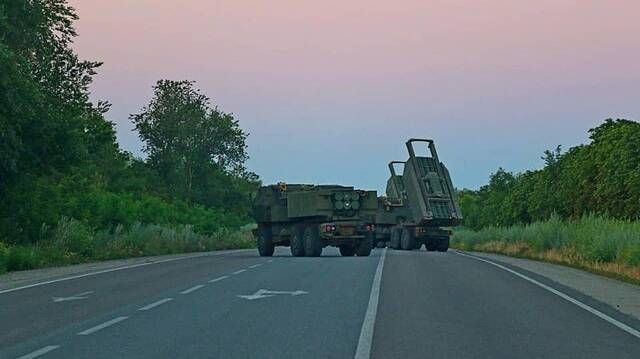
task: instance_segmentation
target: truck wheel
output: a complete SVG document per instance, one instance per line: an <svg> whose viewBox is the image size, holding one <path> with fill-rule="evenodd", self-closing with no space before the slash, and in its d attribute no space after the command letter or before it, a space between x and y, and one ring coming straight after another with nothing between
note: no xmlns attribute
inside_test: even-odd
<svg viewBox="0 0 640 359"><path fill-rule="evenodd" d="M352 256L355 254L355 250L357 250L353 247L344 246L340 246L339 249L341 255L344 256Z"/></svg>
<svg viewBox="0 0 640 359"><path fill-rule="evenodd" d="M378 241L376 244L376 247L379 248L385 248L386 246L386 242L382 241Z"/></svg>
<svg viewBox="0 0 640 359"><path fill-rule="evenodd" d="M271 229L265 226L260 226L258 230L258 236L257 243L258 251L260 256L272 256L274 252L275 247L272 238Z"/></svg>
<svg viewBox="0 0 640 359"><path fill-rule="evenodd" d="M401 244L401 248L404 250L413 250L415 246L415 240L408 228L402 228L401 233L401 238L400 240Z"/></svg>
<svg viewBox="0 0 640 359"><path fill-rule="evenodd" d="M395 227L391 229L390 241L389 246L394 249L400 249L401 228Z"/></svg>
<svg viewBox="0 0 640 359"><path fill-rule="evenodd" d="M371 252L373 245L373 239L371 233L367 233L369 234L365 234L365 238L362 239L356 249L356 252L357 256L369 256Z"/></svg>
<svg viewBox="0 0 640 359"><path fill-rule="evenodd" d="M436 241L434 240L429 240L425 245L426 250L431 252L436 250L437 246L437 243L433 243Z"/></svg>
<svg viewBox="0 0 640 359"><path fill-rule="evenodd" d="M305 227L303 235L304 252L306 256L311 257L317 257L321 255L323 248L320 239L317 226L311 226Z"/></svg>
<svg viewBox="0 0 640 359"><path fill-rule="evenodd" d="M437 247L437 251L440 252L447 252L449 247L449 237L445 237L440 240Z"/></svg>
<svg viewBox="0 0 640 359"><path fill-rule="evenodd" d="M290 240L290 248L292 256L297 257L304 256L303 232L303 227L295 226L293 230Z"/></svg>

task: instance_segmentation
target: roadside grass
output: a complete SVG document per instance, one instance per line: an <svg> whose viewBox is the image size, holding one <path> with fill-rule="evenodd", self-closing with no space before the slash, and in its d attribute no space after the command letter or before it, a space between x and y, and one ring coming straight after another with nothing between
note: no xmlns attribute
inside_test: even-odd
<svg viewBox="0 0 640 359"><path fill-rule="evenodd" d="M640 222L612 219L600 216L588 215L574 221L565 221L554 215L549 220L525 225L517 225L509 227L488 227L478 231L463 229L455 230L452 240L452 247L464 250L495 253L517 257L533 259L571 266L634 283L640 285Z"/></svg>
<svg viewBox="0 0 640 359"><path fill-rule="evenodd" d="M15 271L114 259L216 250L254 248L255 244L251 231L222 229L208 235L196 233L191 225L171 227L150 224L146 225L137 223L127 228L121 225L109 230L94 231L87 225L73 219L63 218L54 229L43 226L40 234L41 240L35 245L16 245L10 246L0 242L0 272Z"/></svg>

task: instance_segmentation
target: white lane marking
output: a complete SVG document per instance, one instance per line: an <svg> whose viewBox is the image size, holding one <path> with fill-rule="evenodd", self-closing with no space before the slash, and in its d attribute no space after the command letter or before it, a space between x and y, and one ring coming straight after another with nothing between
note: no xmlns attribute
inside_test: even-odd
<svg viewBox="0 0 640 359"><path fill-rule="evenodd" d="M369 301L362 326L354 359L369 359L370 357L376 317L379 299L381 280L387 250L385 247L379 260L373 280Z"/></svg>
<svg viewBox="0 0 640 359"><path fill-rule="evenodd" d="M181 292L179 293L182 294L188 294L200 289L204 287L204 285L197 285L193 287L192 287Z"/></svg>
<svg viewBox="0 0 640 359"><path fill-rule="evenodd" d="M165 298L161 300L160 300L145 306L138 309L140 311L146 311L151 309L168 302L173 300L175 298Z"/></svg>
<svg viewBox="0 0 640 359"><path fill-rule="evenodd" d="M47 346L30 353L20 357L17 359L31 359L36 358L56 349L59 348L59 345L55 345L51 346Z"/></svg>
<svg viewBox="0 0 640 359"><path fill-rule="evenodd" d="M233 275L239 274L245 272L246 270L247 269L243 269L230 273Z"/></svg>
<svg viewBox="0 0 640 359"><path fill-rule="evenodd" d="M94 327L88 329L84 331L78 333L78 335L89 335L103 329L108 327L125 320L129 317L126 316L121 316L105 322Z"/></svg>
<svg viewBox="0 0 640 359"><path fill-rule="evenodd" d="M225 276L227 275L223 276L210 280L209 283L213 283L229 278L229 276Z"/></svg>
<svg viewBox="0 0 640 359"><path fill-rule="evenodd" d="M237 296L244 299L251 300L260 299L274 296L279 294L284 295L298 296L299 295L308 294L308 292L302 290L290 291L273 291L265 289L260 289L253 294L247 295L239 295Z"/></svg>
<svg viewBox="0 0 640 359"><path fill-rule="evenodd" d="M504 266L486 259L473 256L455 251L458 255L470 258L490 264L515 275L550 292L566 300L604 320L615 326L640 339L640 331L637 330L609 316L586 304L566 294L544 284L536 280L524 275Z"/></svg>
<svg viewBox="0 0 640 359"><path fill-rule="evenodd" d="M186 256L142 263L114 268L93 272L72 276L36 283L14 288L4 290L0 290L0 294L26 289L49 284L97 275L122 270L135 268L155 264L187 259L198 258L208 256L217 256L249 251L253 251L253 249L245 249L241 250L236 250L219 253L205 253L201 255Z"/></svg>
<svg viewBox="0 0 640 359"><path fill-rule="evenodd" d="M67 297L52 297L53 302L61 302L78 300L87 299L89 294L93 294L93 291L89 291L77 294Z"/></svg>
<svg viewBox="0 0 640 359"><path fill-rule="evenodd" d="M253 268L251 269L259 267L263 264L255 264L248 267L249 268Z"/></svg>
<svg viewBox="0 0 640 359"><path fill-rule="evenodd" d="M272 263L273 261L273 259L271 259L266 262L268 263Z"/></svg>

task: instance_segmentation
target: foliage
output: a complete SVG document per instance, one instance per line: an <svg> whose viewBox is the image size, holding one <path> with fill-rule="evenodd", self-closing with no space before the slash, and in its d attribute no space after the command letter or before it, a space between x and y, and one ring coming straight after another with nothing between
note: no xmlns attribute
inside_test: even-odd
<svg viewBox="0 0 640 359"><path fill-rule="evenodd" d="M576 265L590 269L624 275L635 280L640 280L640 222L593 215L587 215L575 220L563 220L554 214L547 220L524 225L522 224L505 227L488 226L478 231L459 229L454 232L452 243L454 247L468 250L485 251L535 258Z"/></svg>
<svg viewBox="0 0 640 359"><path fill-rule="evenodd" d="M109 230L95 231L82 222L63 217L53 230L44 229L43 240L34 245L18 245L6 246L0 242L0 272L32 269L37 268L81 263L91 261L167 254L254 247L254 243L251 233L244 231L220 229L208 235L197 233L191 225L171 227L136 223L129 227L119 225Z"/></svg>
<svg viewBox="0 0 640 359"><path fill-rule="evenodd" d="M140 115L132 115L148 151L149 159L138 159L119 149L113 124L104 117L110 106L105 102L90 103L88 88L101 62L80 60L71 47L76 32L72 24L79 18L65 0L8 0L0 3L0 271L7 268L12 270L110 257L101 252L108 249L113 256L158 252L149 248L165 238L173 238L171 244L162 244L165 251L192 250L227 245L220 233L236 233L232 230L249 222L249 195L259 184L257 176L245 170L247 135L233 116L211 108L208 99L194 88L194 82L159 81L156 87L156 96ZM130 239L140 232L147 233L138 240ZM137 243L132 250L126 243Z"/></svg>
<svg viewBox="0 0 640 359"><path fill-rule="evenodd" d="M473 229L480 229L490 226L506 226L547 220L554 214L564 219L577 219L588 213L599 214L621 219L637 219L640 215L640 123L622 119L614 120L608 119L601 125L589 131L591 143L574 147L563 154L559 145L554 151L546 151L543 158L545 162L544 168L515 175L502 169L491 175L490 182L477 191L463 190L459 192L460 203L466 226Z"/></svg>
<svg viewBox="0 0 640 359"><path fill-rule="evenodd" d="M131 115L131 119L135 125L141 139L145 144L144 150L149 156L149 165L157 171L165 183L172 191L191 201L206 202L211 178L222 177L229 174L245 174L244 163L247 158L245 142L247 135L239 126L238 122L231 114L227 114L209 106L209 99L194 87L195 83L191 81L176 81L160 80L154 87L154 96L150 103L138 114Z"/></svg>

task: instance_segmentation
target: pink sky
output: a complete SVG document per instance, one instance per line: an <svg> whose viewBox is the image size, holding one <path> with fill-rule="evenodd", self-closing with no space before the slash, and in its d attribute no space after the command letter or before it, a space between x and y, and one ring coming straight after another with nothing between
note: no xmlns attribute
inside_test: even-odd
<svg viewBox="0 0 640 359"><path fill-rule="evenodd" d="M70 0L80 16L76 48L83 58L105 61L93 86L94 98L113 102L109 118L117 123L121 147L139 153L140 144L126 117L137 111L150 99L152 83L161 78L195 80L221 109L236 114L242 126L251 132L249 167L270 183L278 180L353 184L373 189L384 187L386 161L404 158L403 143L407 137L433 137L458 186L477 187L499 166L516 171L539 166L541 152L558 144L569 146L586 141L586 131L606 117L639 119L640 47L640 1L481 1L310 1L296 0L244 1Z"/></svg>

